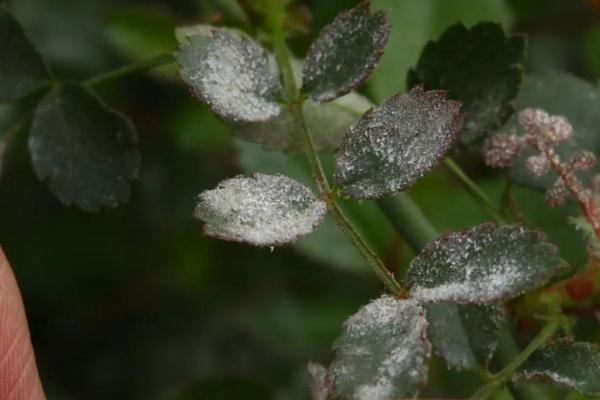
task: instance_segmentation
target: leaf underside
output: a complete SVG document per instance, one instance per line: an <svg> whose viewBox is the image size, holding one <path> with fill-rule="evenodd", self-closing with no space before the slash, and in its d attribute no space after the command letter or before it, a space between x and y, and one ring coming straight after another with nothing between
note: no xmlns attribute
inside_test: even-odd
<svg viewBox="0 0 600 400"><path fill-rule="evenodd" d="M341 13L332 22L324 28L310 48L306 57L303 73L303 92L308 94L315 102L324 102L332 100L350 91L362 83L370 74L376 66L382 55L389 36L389 30L386 13L382 11L371 13L368 2L364 2L352 9Z"/></svg>
<svg viewBox="0 0 600 400"><path fill-rule="evenodd" d="M589 396L600 396L600 345L583 342L574 342L569 339L559 339L532 354L515 378L517 380L540 380L549 382L553 384L575 390Z"/></svg>
<svg viewBox="0 0 600 400"><path fill-rule="evenodd" d="M406 189L436 165L452 146L462 125L462 116L459 111L460 103L446 99L446 94L442 91L425 91L420 87L416 87L407 93L391 97L380 106L369 110L356 125L350 129L337 152L336 159L335 177L345 196L361 199L374 199L389 195Z"/></svg>
<svg viewBox="0 0 600 400"><path fill-rule="evenodd" d="M418 256L414 258L407 274L407 281L413 297L422 301L446 301L458 303L472 303L483 304L513 298L527 291L544 284L560 269L566 267L566 263L558 257L558 249L547 242L542 234L516 225L497 226L493 223L485 223L461 232L448 233L429 243Z"/></svg>
<svg viewBox="0 0 600 400"><path fill-rule="evenodd" d="M442 89L448 91L449 98L463 102L463 112L467 115L461 136L461 142L467 144L478 138L494 133L514 112L511 102L517 96L522 79L522 65L525 53L525 39L520 36L507 36L499 23L484 22L467 29L462 23L455 25L446 30L437 41L430 41L425 47L415 68L410 70L407 77L407 87L422 85L427 89Z"/></svg>
<svg viewBox="0 0 600 400"><path fill-rule="evenodd" d="M0 54L2 54L2 58L0 62L0 102L7 102L21 98L33 92L47 82L49 78L44 62L31 43L27 38L22 28L10 13L0 4Z"/></svg>
<svg viewBox="0 0 600 400"><path fill-rule="evenodd" d="M249 243L258 246L274 246L293 242L299 237L309 234L321 223L326 211L325 203L317 199L308 188L293 179L283 176L259 174L248 176L240 176L223 181L215 189L202 192L199 196L194 215L205 222L204 230L206 234L227 240Z"/></svg>
<svg viewBox="0 0 600 400"><path fill-rule="evenodd" d="M328 373L328 379L332 386L333 398L364 400L389 400L416 397L419 388L427 379L427 361L430 355L431 347L426 337L427 324L422 306L412 300L402 300L389 296L382 296L362 308L345 323L342 335L334 343L335 356Z"/></svg>
<svg viewBox="0 0 600 400"><path fill-rule="evenodd" d="M135 128L127 117L108 108L91 92L78 85L66 84L49 93L36 108L29 137L28 146L33 166L39 178L46 181L51 191L66 205L74 204L86 211L96 211L103 207L115 207L120 203L128 200L130 192L129 181L137 177L141 158L135 146L137 139Z"/></svg>
<svg viewBox="0 0 600 400"><path fill-rule="evenodd" d="M177 56L182 77L191 87L193 92L210 107L213 112L230 122L239 123L266 121L279 115L282 109L280 104L281 90L276 64L273 59L263 48L247 37L228 30L214 29L207 33L201 33L187 37L187 43L182 45Z"/></svg>

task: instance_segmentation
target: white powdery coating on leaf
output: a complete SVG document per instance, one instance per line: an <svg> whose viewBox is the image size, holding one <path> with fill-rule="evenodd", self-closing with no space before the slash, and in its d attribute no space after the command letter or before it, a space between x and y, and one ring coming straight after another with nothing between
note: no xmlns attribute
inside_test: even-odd
<svg viewBox="0 0 600 400"><path fill-rule="evenodd" d="M413 300L402 300L389 296L383 296L363 307L345 323L343 333L334 346L336 355L329 371L334 395L355 400L383 400L415 397L418 391L418 387L427 379L427 360L430 355L431 347L425 336L427 326L422 306Z"/></svg>
<svg viewBox="0 0 600 400"><path fill-rule="evenodd" d="M265 121L279 115L282 109L278 101L281 95L281 88L275 63L265 50L249 39L226 30L213 30L211 35L200 34L188 37L188 43L183 45L178 56L182 77L192 87L195 94L210 106L215 113L234 122L250 122Z"/></svg>
<svg viewBox="0 0 600 400"><path fill-rule="evenodd" d="M206 222L204 229L206 234L229 240L245 242L260 246L272 246L293 242L299 237L310 233L321 223L326 211L325 203L317 199L308 188L296 181L287 177L261 174L256 174L248 177L240 176L221 182L217 188L200 193L194 216Z"/></svg>
<svg viewBox="0 0 600 400"><path fill-rule="evenodd" d="M493 222L476 226L466 231L446 234L427 245L420 255L414 259L408 273L408 279L413 298L423 301L451 301L461 303L485 303L515 297L548 281L558 269L566 264L556 256L557 248L545 242L541 234L513 225L497 227Z"/></svg>
<svg viewBox="0 0 600 400"><path fill-rule="evenodd" d="M442 91L425 91L420 87L415 87L410 92L392 97L384 102L381 106L368 111L356 125L350 129L336 155L336 178L342 187L344 195L361 199L374 199L406 189L436 165L455 141L462 125L462 116L459 112L460 103L446 99L446 93Z"/></svg>
<svg viewBox="0 0 600 400"><path fill-rule="evenodd" d="M350 10L339 14L332 23L323 28L318 37L309 49L303 71L303 91L309 94L312 99L318 102L330 101L348 92L363 82L375 67L382 55L389 36L389 29L387 25L385 12L379 11L371 15L368 3L365 2Z"/></svg>

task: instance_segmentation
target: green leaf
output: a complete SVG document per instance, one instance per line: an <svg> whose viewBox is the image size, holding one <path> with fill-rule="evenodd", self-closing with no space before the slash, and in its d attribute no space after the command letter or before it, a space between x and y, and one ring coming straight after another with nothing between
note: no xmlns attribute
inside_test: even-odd
<svg viewBox="0 0 600 400"><path fill-rule="evenodd" d="M4 7L0 5L0 54L2 54L2 60L0 63L0 102L7 102L21 98L33 92L41 87L48 82L49 78L44 62L31 43L26 36L22 28L14 18Z"/></svg>
<svg viewBox="0 0 600 400"><path fill-rule="evenodd" d="M333 22L324 28L310 48L306 57L303 73L304 80L302 90L310 96L314 101L321 102L329 101L347 93L362 83L370 74L376 66L383 53L384 48L389 36L386 13L381 11L370 13L368 2L363 2L353 9L340 13Z"/></svg>
<svg viewBox="0 0 600 400"><path fill-rule="evenodd" d="M372 199L382 197L406 189L435 166L450 148L456 139L462 125L462 116L459 112L460 103L446 99L446 94L442 91L424 91L419 86L407 93L391 97L380 106L367 112L356 125L351 128L344 139L336 155L336 180L341 187L343 195L361 199Z"/></svg>
<svg viewBox="0 0 600 400"><path fill-rule="evenodd" d="M566 263L557 256L558 248L546 242L543 234L515 225L508 225L497 227L495 223L485 223L461 232L452 232L443 235L427 245L423 250L411 263L407 276L407 282L414 298L423 301L446 301L460 303L474 303L483 304L513 298L527 291L540 286L547 282L559 269L566 267Z"/></svg>
<svg viewBox="0 0 600 400"><path fill-rule="evenodd" d="M589 396L600 396L600 346L594 343L580 342L574 342L569 339L561 339L553 342L533 354L523 366L521 371L515 376L515 380L542 380L580 392Z"/></svg>
<svg viewBox="0 0 600 400"><path fill-rule="evenodd" d="M413 300L402 300L389 296L383 296L363 307L344 324L343 332L334 345L335 355L328 373L328 377L333 395L343 398L362 400L389 400L416 397L419 388L427 379L427 361L430 356L431 346L426 337L427 324L422 306Z"/></svg>
<svg viewBox="0 0 600 400"><path fill-rule="evenodd" d="M548 73L527 76L515 103L516 109L520 110L531 107L543 109L553 115L564 115L570 122L574 130L573 140L555 147L556 153L566 162L576 150L587 150L597 155L600 154L600 136L597 131L600 124L600 90L599 86L587 82L567 73L559 72L546 72ZM533 176L525 166L525 159L534 153L532 149L525 149L519 158L514 162L511 172L516 182L523 185L541 189L551 187L558 176L552 171L543 177ZM587 180L594 174L600 173L600 164L597 163L593 168L575 173L582 179ZM514 119L503 129L507 131L517 126Z"/></svg>
<svg viewBox="0 0 600 400"><path fill-rule="evenodd" d="M458 369L473 369L479 366L486 367L497 345L499 329L504 320L504 311L500 305L454 304L446 303L427 303L425 307L428 323L427 335L432 345L434 352L444 358L449 366Z"/></svg>
<svg viewBox="0 0 600 400"><path fill-rule="evenodd" d="M589 253L596 259L600 259L600 242L593 227L585 216L582 215L577 217L569 217L569 221L581 234L587 243L587 248ZM597 205L599 203L595 200Z"/></svg>
<svg viewBox="0 0 600 400"><path fill-rule="evenodd" d="M66 205L74 204L86 211L96 211L103 207L115 207L120 203L128 200L130 192L129 181L137 177L140 164L140 156L134 145L137 139L134 127L129 119L123 115L106 107L96 95L80 86L72 84L66 84L50 92L37 107L35 111L28 144L33 166L39 178L46 181L51 191Z"/></svg>
<svg viewBox="0 0 600 400"><path fill-rule="evenodd" d="M206 222L204 228L205 234L227 240L245 242L258 246L274 246L293 242L299 237L309 234L321 223L326 211L325 203L317 199L310 190L302 184L288 177L260 174L255 174L248 177L240 176L221 182L216 189L205 191L199 195L194 216Z"/></svg>
<svg viewBox="0 0 600 400"><path fill-rule="evenodd" d="M507 26L511 19L511 13L505 0L487 0L483 1L461 0L418 0L372 0L372 8L390 10L389 18L392 28L387 49L378 67L369 80L369 86L376 101L380 101L400 91L405 90L405 77L410 68L415 65L423 48L429 40L436 38L452 25L461 22L468 26L483 21L489 21L500 22Z"/></svg>
<svg viewBox="0 0 600 400"><path fill-rule="evenodd" d="M348 129L359 120L360 116L370 108L372 104L364 97L355 93L350 93L331 102L323 104L316 103L309 99L304 102L303 110L307 128L312 134L316 151L323 151L332 150L338 147ZM240 125L235 128L234 134L242 139L262 144L264 148L272 150L281 150L294 153L303 151L304 143L300 128L289 111L283 110L281 114L277 117L265 122L252 123Z"/></svg>
<svg viewBox="0 0 600 400"><path fill-rule="evenodd" d="M237 123L266 121L279 115L282 109L279 100L281 96L281 88L276 65L273 58L260 46L245 36L236 34L228 30L213 29L210 34L199 34L187 37L187 43L183 45L177 56L182 77L191 87L194 93L218 115L227 120Z"/></svg>
<svg viewBox="0 0 600 400"><path fill-rule="evenodd" d="M468 29L462 24L453 25L436 41L431 41L426 45L416 66L407 75L407 86L423 85L427 89L446 89L450 98L463 102L463 111L467 115L461 138L462 143L468 143L478 138L494 132L515 112L511 103L517 95L522 79L522 64L525 52L525 42L522 36L507 36L500 24L485 22Z"/></svg>

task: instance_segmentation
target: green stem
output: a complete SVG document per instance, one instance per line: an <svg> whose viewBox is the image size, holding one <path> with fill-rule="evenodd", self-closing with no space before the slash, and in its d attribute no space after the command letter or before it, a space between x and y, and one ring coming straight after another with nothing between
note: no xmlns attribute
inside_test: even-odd
<svg viewBox="0 0 600 400"><path fill-rule="evenodd" d="M416 252L420 251L426 244L438 236L438 232L421 210L407 193L401 192L396 195L381 199L377 201L379 207L387 217L390 222L401 236L405 238L411 248Z"/></svg>
<svg viewBox="0 0 600 400"><path fill-rule="evenodd" d="M477 391L471 398L471 400L484 400L492 396L496 391L507 383L511 379L513 374L529 357L533 352L545 344L561 326L560 322L557 320L553 320L545 325L535 338L528 344L526 348L510 361L510 363L498 373L494 375L491 381Z"/></svg>
<svg viewBox="0 0 600 400"><path fill-rule="evenodd" d="M174 55L170 53L164 53L148 59L126 65L100 74L84 81L83 85L90 88L106 82L132 74L172 63L175 61Z"/></svg>
<svg viewBox="0 0 600 400"><path fill-rule="evenodd" d="M284 96L288 104L288 108L301 132L304 141L306 154L314 177L321 193L327 202L328 210L338 226L361 254L372 268L377 276L389 291L401 297L405 297L407 293L403 286L397 282L393 274L388 270L383 262L348 219L337 201L336 194L332 190L316 151L312 137L307 128L302 108L304 98L296 86L290 59L290 53L285 42L285 36L282 30L273 33L273 47L280 70L284 88Z"/></svg>
<svg viewBox="0 0 600 400"><path fill-rule="evenodd" d="M447 157L444 161L445 165L459 180L476 202L478 202L490 215L496 221L501 224L506 224L506 221L503 217L501 212L491 200L475 182L470 179L466 174L451 158Z"/></svg>

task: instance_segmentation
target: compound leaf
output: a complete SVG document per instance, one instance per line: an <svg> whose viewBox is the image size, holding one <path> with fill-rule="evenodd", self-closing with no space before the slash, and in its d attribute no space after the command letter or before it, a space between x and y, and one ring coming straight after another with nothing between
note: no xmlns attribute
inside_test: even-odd
<svg viewBox="0 0 600 400"><path fill-rule="evenodd" d="M204 230L206 234L227 240L245 242L258 246L274 246L292 242L301 236L307 235L321 223L326 211L325 203L317 199L306 186L288 177L275 175L256 174L249 176L239 176L221 182L216 189L205 191L199 195L194 215L205 222Z"/></svg>
<svg viewBox="0 0 600 400"><path fill-rule="evenodd" d="M225 29L213 29L208 33L204 32L186 37L188 42L183 44L177 56L182 77L191 87L193 92L217 114L226 120L237 123L265 121L275 117L281 112L282 108L279 102L281 97L281 88L276 65L273 58L261 47L246 36Z"/></svg>
<svg viewBox="0 0 600 400"><path fill-rule="evenodd" d="M462 143L468 143L478 138L495 132L514 112L511 102L517 96L522 79L522 64L525 52L525 39L520 36L507 36L499 23L484 22L467 29L462 23L452 26L436 41L430 41L425 47L415 68L409 71L407 79L407 87L422 85L427 89L446 89L450 98L463 102L463 111L467 115L461 138Z"/></svg>
<svg viewBox="0 0 600 400"><path fill-rule="evenodd" d="M460 103L446 99L446 94L442 91L425 91L420 87L416 87L407 93L391 97L380 106L369 110L356 125L350 129L337 152L335 175L344 195L360 199L372 199L382 197L406 189L436 165L453 144L462 125L462 116L459 112Z"/></svg>
<svg viewBox="0 0 600 400"><path fill-rule="evenodd" d="M0 54L2 54L2 60L0 63L0 102L6 102L18 99L27 95L39 88L47 82L49 78L44 62L24 33L23 29L10 13L6 9L0 5Z"/></svg>
<svg viewBox="0 0 600 400"><path fill-rule="evenodd" d="M324 28L310 48L306 57L303 73L303 91L309 95L314 101L321 102L329 101L347 93L362 83L372 72L381 57L389 35L389 30L386 13L381 11L370 13L368 2L364 2L354 8L339 14L332 23Z"/></svg>
<svg viewBox="0 0 600 400"><path fill-rule="evenodd" d="M489 305L438 303L427 303L425 306L428 323L427 335L432 345L434 352L444 358L449 366L458 369L473 369L479 366L486 367L497 345L500 325L504 322L504 312L501 306L495 304Z"/></svg>
<svg viewBox="0 0 600 400"><path fill-rule="evenodd" d="M35 111L28 146L34 169L39 178L46 181L51 191L66 205L74 204L86 211L96 211L103 207L114 207L128 199L130 192L129 181L137 177L140 164L140 156L134 144L137 139L135 128L127 117L106 107L96 95L81 86L68 84L59 87L48 94L37 107Z"/></svg>
<svg viewBox="0 0 600 400"><path fill-rule="evenodd" d="M408 282L413 297L422 301L446 301L460 303L488 303L515 297L546 282L560 269L566 266L565 262L557 256L558 249L547 242L542 234L516 225L497 226L493 223L486 223L471 228L465 231L448 233L429 243L419 255L413 259L407 275Z"/></svg>
<svg viewBox="0 0 600 400"><path fill-rule="evenodd" d="M334 345L335 355L328 372L328 377L334 397L362 400L387 400L416 397L419 387L426 381L428 372L426 363L430 355L431 346L426 337L427 324L422 306L414 300L402 300L389 296L382 296L362 308L345 323L343 332Z"/></svg>
<svg viewBox="0 0 600 400"><path fill-rule="evenodd" d="M569 339L560 339L535 352L527 361L514 379L519 380L541 380L550 382L560 386L575 390L589 396L600 396L600 345L584 342L574 342Z"/></svg>

